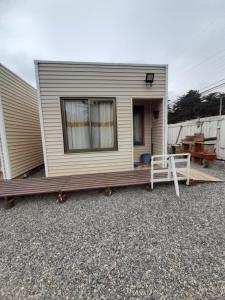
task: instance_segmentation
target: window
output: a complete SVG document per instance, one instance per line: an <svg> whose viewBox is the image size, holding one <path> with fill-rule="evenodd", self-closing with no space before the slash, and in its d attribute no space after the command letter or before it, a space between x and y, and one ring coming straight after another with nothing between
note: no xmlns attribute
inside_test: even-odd
<svg viewBox="0 0 225 300"><path fill-rule="evenodd" d="M144 106L134 106L133 109L133 141L134 145L144 145Z"/></svg>
<svg viewBox="0 0 225 300"><path fill-rule="evenodd" d="M115 99L106 99L108 98L100 99L90 98L86 99L66 98L61 99L62 114L64 138L64 144L65 152L77 152L90 151L113 150L117 150L116 118L115 107Z"/></svg>

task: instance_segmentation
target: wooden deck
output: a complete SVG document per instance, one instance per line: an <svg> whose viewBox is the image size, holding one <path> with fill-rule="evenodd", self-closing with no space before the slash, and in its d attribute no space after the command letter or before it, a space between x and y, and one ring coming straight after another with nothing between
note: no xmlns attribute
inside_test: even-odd
<svg viewBox="0 0 225 300"><path fill-rule="evenodd" d="M92 174L80 175L66 176L46 178L47 177L19 179L5 180L0 180L0 198L4 198L21 196L30 195L50 193L58 193L60 194L68 192L101 188L104 189L115 187L149 184L150 182L150 170L137 170L121 172L104 173Z"/></svg>
<svg viewBox="0 0 225 300"><path fill-rule="evenodd" d="M38 194L57 193L59 202L63 202L65 199L65 192L72 192L84 190L99 189L104 189L106 194L107 195L111 195L113 187L118 187L140 185L150 185L150 168L145 169L137 169L129 171L92 174L52 177L48 178L44 177L22 178L7 180L0 179L0 198L5 198L7 205L4 207L9 208L13 206L13 201L15 197ZM190 179L193 181L221 181L221 180L199 171L191 169L190 174ZM166 170L166 171L155 175L156 178L167 178L168 174ZM179 174L186 176L185 169L179 169Z"/></svg>

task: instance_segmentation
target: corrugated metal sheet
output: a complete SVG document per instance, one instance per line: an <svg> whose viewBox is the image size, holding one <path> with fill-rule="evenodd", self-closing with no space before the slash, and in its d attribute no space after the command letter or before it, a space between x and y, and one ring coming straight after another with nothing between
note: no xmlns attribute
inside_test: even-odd
<svg viewBox="0 0 225 300"><path fill-rule="evenodd" d="M196 119L184 122L174 124L170 124L168 127L168 143L169 145L174 144L176 143L177 139L181 126L183 126L182 127L178 141L179 144L181 140L181 139L185 138L185 136L189 135L193 135L196 133L200 132L204 133L204 134L206 138L217 137L216 148L217 158L225 160L225 115L222 116L217 116L198 119ZM199 128L197 125L197 121L199 121L200 119L201 125Z"/></svg>

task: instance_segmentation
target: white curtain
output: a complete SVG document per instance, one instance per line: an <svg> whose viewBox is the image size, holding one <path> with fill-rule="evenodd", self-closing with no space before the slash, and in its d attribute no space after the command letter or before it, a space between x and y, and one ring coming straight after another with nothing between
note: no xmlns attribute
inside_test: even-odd
<svg viewBox="0 0 225 300"><path fill-rule="evenodd" d="M94 101L91 105L91 124L92 140L92 144L93 148L112 148L114 145L114 128L113 107L113 102L107 101Z"/></svg>
<svg viewBox="0 0 225 300"><path fill-rule="evenodd" d="M73 101L67 100L69 101L65 101L65 107L67 127L67 134L68 146L69 150L75 149L89 149L90 147L89 130L89 121L88 102L84 100L79 100Z"/></svg>

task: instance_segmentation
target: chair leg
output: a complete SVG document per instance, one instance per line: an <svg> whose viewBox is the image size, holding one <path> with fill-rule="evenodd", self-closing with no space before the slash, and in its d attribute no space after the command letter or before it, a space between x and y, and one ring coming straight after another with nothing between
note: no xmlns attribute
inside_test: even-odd
<svg viewBox="0 0 225 300"><path fill-rule="evenodd" d="M10 209L15 205L14 200L14 198L8 197L4 197L4 208L6 209Z"/></svg>
<svg viewBox="0 0 225 300"><path fill-rule="evenodd" d="M104 190L104 194L109 197L112 195L112 188L109 187Z"/></svg>
<svg viewBox="0 0 225 300"><path fill-rule="evenodd" d="M59 192L57 199L58 202L60 203L64 203L66 200L66 194L62 192Z"/></svg>

